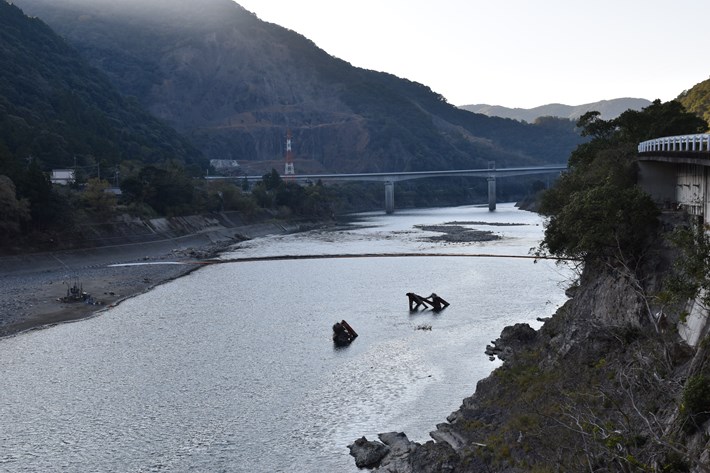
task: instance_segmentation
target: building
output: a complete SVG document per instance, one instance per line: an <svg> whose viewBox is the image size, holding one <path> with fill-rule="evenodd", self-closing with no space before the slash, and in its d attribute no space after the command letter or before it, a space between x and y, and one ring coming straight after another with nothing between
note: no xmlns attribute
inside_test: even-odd
<svg viewBox="0 0 710 473"><path fill-rule="evenodd" d="M50 180L52 184L65 185L69 185L75 183L75 170L71 169L53 169L51 175Z"/></svg>
<svg viewBox="0 0 710 473"><path fill-rule="evenodd" d="M223 175L237 175L241 173L241 168L236 160L210 159L210 164L215 170L218 174Z"/></svg>

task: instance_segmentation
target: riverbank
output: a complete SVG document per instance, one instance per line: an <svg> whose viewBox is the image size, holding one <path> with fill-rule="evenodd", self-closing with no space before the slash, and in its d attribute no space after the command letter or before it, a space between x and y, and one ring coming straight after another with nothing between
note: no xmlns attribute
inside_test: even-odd
<svg viewBox="0 0 710 473"><path fill-rule="evenodd" d="M699 473L710 470L708 434L710 396L698 386L708 387L709 339L691 346L679 335L685 323L687 303L658 305L666 282L673 276L677 254L660 233L649 244L646 255L630 272L627 266L588 261L578 278L566 292L570 298L536 330L524 322L506 326L484 353L504 363L476 384L476 391L430 433L431 440L424 443L410 441L404 432L382 432L376 441L363 436L348 445L357 467L397 473L480 472L518 473L528 471L666 471ZM671 229L677 216L666 216L661 227ZM701 327L695 341L707 336L707 329Z"/></svg>
<svg viewBox="0 0 710 473"><path fill-rule="evenodd" d="M126 299L143 293L156 286L185 275L203 266L203 261L216 256L231 246L245 240L270 234L296 232L302 228L296 224L272 223L261 223L230 228L222 227L187 235L146 242L81 249L37 253L0 257L0 338L15 335L22 332L86 318L115 305ZM62 301L69 289L75 286L87 295L86 300L72 302Z"/></svg>
<svg viewBox="0 0 710 473"><path fill-rule="evenodd" d="M238 216L225 214L211 217L184 217L175 222L168 219L158 219L143 226L134 224L101 236L102 242L119 241L139 241L135 243L105 245L91 248L61 250L5 256L0 256L0 338L15 335L22 332L86 318L113 306L128 298L141 294L159 285L185 275L203 266L205 260L212 258L239 242L271 234L290 233L312 228L318 224L307 225L278 221L244 224ZM491 232L471 231L453 222L426 229L442 234L426 241L487 241L500 238ZM86 301L64 301L69 289L74 287L87 294ZM188 231L195 232L179 235Z"/></svg>

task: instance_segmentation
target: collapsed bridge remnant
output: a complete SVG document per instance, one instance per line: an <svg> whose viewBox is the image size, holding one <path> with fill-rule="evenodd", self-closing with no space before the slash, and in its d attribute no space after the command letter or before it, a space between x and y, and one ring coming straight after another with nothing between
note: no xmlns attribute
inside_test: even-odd
<svg viewBox="0 0 710 473"><path fill-rule="evenodd" d="M333 339L334 343L338 346L342 346L349 345L358 335L354 330L345 320L341 320L341 322L336 322L333 326Z"/></svg>
<svg viewBox="0 0 710 473"><path fill-rule="evenodd" d="M447 301L440 297L436 293L432 293L427 299L417 294L411 292L405 293L408 297L410 311L416 311L422 304L426 310L430 305L434 312L438 312L450 305Z"/></svg>
<svg viewBox="0 0 710 473"><path fill-rule="evenodd" d="M425 309L429 307L429 304L426 299L419 295L411 292L405 293L408 297L409 303L409 311L416 311L419 307L423 305Z"/></svg>

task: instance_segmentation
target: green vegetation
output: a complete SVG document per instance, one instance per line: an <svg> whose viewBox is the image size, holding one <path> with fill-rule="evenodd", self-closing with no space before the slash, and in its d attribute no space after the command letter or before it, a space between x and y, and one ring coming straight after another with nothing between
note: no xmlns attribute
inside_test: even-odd
<svg viewBox="0 0 710 473"><path fill-rule="evenodd" d="M710 377L703 375L694 375L687 380L683 393L681 412L688 419L685 425L687 431L695 431L705 422L710 419Z"/></svg>
<svg viewBox="0 0 710 473"><path fill-rule="evenodd" d="M626 264L636 261L643 255L657 224L658 210L650 198L636 184L636 148L639 142L655 137L702 132L707 129L707 124L696 116L685 111L679 103L674 101L663 103L657 101L641 111L627 111L617 118L609 121L601 120L597 112L590 112L581 117L578 124L584 135L593 139L581 145L572 153L569 163L570 170L561 177L554 187L543 193L539 212L548 217L544 239L539 252L589 261L622 262Z"/></svg>
<svg viewBox="0 0 710 473"><path fill-rule="evenodd" d="M173 130L163 124L140 108L135 101L123 98L103 75L86 64L81 57L47 26L38 19L29 19L14 5L0 2L0 151L0 173L8 175L19 172L17 162L24 162L30 155L44 168L103 165L107 168L128 159L149 163L158 163L170 159L178 159L189 164L201 164L199 153Z"/></svg>
<svg viewBox="0 0 710 473"><path fill-rule="evenodd" d="M3 206L0 239L5 243L20 234L27 236L43 234L77 223L86 217L105 219L110 216L113 205L112 197L104 192L108 184L100 181L100 171L112 170L117 177L119 169L146 165L165 166L169 163L179 163L189 176L199 175L204 164L200 154L183 138L143 110L135 101L122 97L101 73L87 65L71 47L40 20L28 18L15 6L0 0L0 170ZM90 182L82 199L53 187L48 178L50 169L69 168L76 170L77 183Z"/></svg>
<svg viewBox="0 0 710 473"><path fill-rule="evenodd" d="M690 89L682 93L677 99L688 111L696 114L710 124L710 79L709 79L695 85Z"/></svg>
<svg viewBox="0 0 710 473"><path fill-rule="evenodd" d="M486 449L470 451L469 455L482 460L494 471L622 471L633 472L690 471L687 465L698 460L699 449L689 445L683 436L668 428L663 421L683 397L687 430L693 430L710 415L709 379L692 377L682 391L676 370L689 360L682 356L671 362L668 357L669 346L652 331L639 332L630 340L622 328L596 326L581 337L564 356L556 356L550 348L561 328L571 322L577 332L584 325L583 321L564 313L559 313L541 329L539 343L519 350L493 373L491 380L478 385L475 401L468 419L457 424L464 437L484 445ZM476 470L462 471L488 471L479 466ZM620 339L628 339L620 345Z"/></svg>
<svg viewBox="0 0 710 473"><path fill-rule="evenodd" d="M461 425L465 436L486 445L486 462L498 471L590 471L622 471L635 472L688 471L696 465L706 441L694 443L688 440L710 417L710 383L703 362L690 369L693 351L683 349L674 330L662 328L648 314L654 304L678 307L710 285L708 278L710 241L700 225L676 231L673 236L679 256L675 271L674 295L655 298L648 295L657 292L670 268L665 259L671 251L660 241L656 206L636 185L635 155L637 142L654 137L706 131L707 125L676 102L656 102L640 112L626 112L615 120L603 121L594 111L582 117L578 124L590 141L577 147L570 160L570 170L550 189L543 193L541 207L548 219L540 251L583 260L585 274L575 291L575 295L538 333L538 342L518 349L492 376L493 382L479 383L471 421Z"/></svg>
<svg viewBox="0 0 710 473"><path fill-rule="evenodd" d="M257 183L252 191L252 195L256 203L263 208L276 210L280 216L285 217L297 216L304 217L331 217L335 211L332 206L336 199L336 195L333 190L325 187L321 182L307 186L302 186L294 182L284 180L274 169L269 173L264 175L261 182Z"/></svg>
<svg viewBox="0 0 710 473"><path fill-rule="evenodd" d="M667 305L682 304L689 300L694 300L700 295L706 307L710 307L710 247L710 236L705 230L704 226L691 221L689 225L675 228L669 236L670 243L676 248L678 253L674 261L672 274L667 278L665 291L660 295ZM681 315L681 321L685 322L688 313L684 312Z"/></svg>
<svg viewBox="0 0 710 473"><path fill-rule="evenodd" d="M6 236L15 235L20 234L21 224L30 219L30 214L29 203L26 199L20 200L17 199L15 184L7 176L0 176L0 236Z"/></svg>
<svg viewBox="0 0 710 473"><path fill-rule="evenodd" d="M109 191L110 182L94 177L84 183L68 186L51 184L44 173L37 173L38 185L31 188L40 191L27 198L19 198L11 179L0 175L0 242L4 246L17 246L17 236L22 235L27 247L49 249L65 235L69 235L80 225L108 222L124 214L145 218L188 215L222 211L239 211L246 220L259 217L325 219L331 218L348 194L335 188L327 188L320 183L304 186L283 180L275 171L268 173L250 190L244 190L241 181L208 181L190 176L182 166L171 163L167 165L136 167L121 181L120 196ZM73 242L63 241L67 245Z"/></svg>

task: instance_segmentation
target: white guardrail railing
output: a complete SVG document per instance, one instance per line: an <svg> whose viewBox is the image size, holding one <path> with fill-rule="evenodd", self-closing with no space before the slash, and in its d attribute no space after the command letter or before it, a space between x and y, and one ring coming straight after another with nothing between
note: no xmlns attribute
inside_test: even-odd
<svg viewBox="0 0 710 473"><path fill-rule="evenodd" d="M685 135L665 137L644 141L638 145L638 153L659 152L710 152L710 134L694 134L692 135Z"/></svg>

